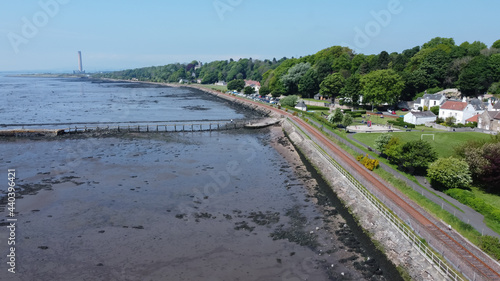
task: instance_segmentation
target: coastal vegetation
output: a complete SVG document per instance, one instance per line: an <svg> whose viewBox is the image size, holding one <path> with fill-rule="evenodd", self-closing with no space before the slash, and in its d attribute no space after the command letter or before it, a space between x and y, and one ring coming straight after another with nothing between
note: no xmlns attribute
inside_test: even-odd
<svg viewBox="0 0 500 281"><path fill-rule="evenodd" d="M140 81L167 82L189 81L193 83L212 84L218 81L229 82L242 79L259 81L261 85L261 93L270 94L274 96L291 95L299 95L305 98L311 98L318 93L330 98L335 97L342 98L348 104L357 105L362 97L362 103L381 104L386 103L393 104L400 100L409 100L422 95L427 90L431 93L446 88L458 88L465 96L473 96L485 93L500 94L500 39L489 47L480 41L464 42L458 46L452 38L435 37L422 45L405 50L400 53L383 51L378 54L358 54L346 47L338 46L329 47L314 54L298 58L288 58L260 60L249 58L223 60L206 63L195 61L185 64L173 64L125 70L116 72L96 74L96 77L127 79L136 79Z"/></svg>

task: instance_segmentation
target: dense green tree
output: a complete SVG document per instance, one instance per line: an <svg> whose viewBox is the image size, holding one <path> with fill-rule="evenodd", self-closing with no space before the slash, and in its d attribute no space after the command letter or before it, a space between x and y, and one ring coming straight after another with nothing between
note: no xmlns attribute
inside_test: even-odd
<svg viewBox="0 0 500 281"><path fill-rule="evenodd" d="M282 76L281 80L283 84L283 86L287 89L287 93L290 94L297 94L298 92L298 85L300 81L300 80L307 72L311 67L311 63L299 63L294 66L290 68L286 74Z"/></svg>
<svg viewBox="0 0 500 281"><path fill-rule="evenodd" d="M500 40L495 41L492 45L492 48L500 49Z"/></svg>
<svg viewBox="0 0 500 281"><path fill-rule="evenodd" d="M325 78L321 83L320 86L320 94L321 94L326 97L330 97L333 99L339 95L342 88L344 87L345 83L345 78L339 73L333 73Z"/></svg>
<svg viewBox="0 0 500 281"><path fill-rule="evenodd" d="M298 89L301 96L304 97L311 98L316 94L318 93L319 89L319 84L318 79L317 72L315 68L310 68L302 77L299 81Z"/></svg>
<svg viewBox="0 0 500 281"><path fill-rule="evenodd" d="M349 70L350 72L351 66L351 62L350 58L348 54L345 53L341 55L338 58L334 59L332 66L332 70L336 72L338 72L342 70Z"/></svg>
<svg viewBox="0 0 500 281"><path fill-rule="evenodd" d="M253 87L249 86L248 86L244 88L244 94L247 95L251 95L255 93L255 89ZM261 94L262 96L262 93Z"/></svg>
<svg viewBox="0 0 500 281"><path fill-rule="evenodd" d="M457 83L462 93L467 96L472 96L482 94L487 91L487 90L493 81L492 76L491 70L489 67L489 62L487 57L481 56L477 56L472 59L469 64L464 67L459 76Z"/></svg>
<svg viewBox="0 0 500 281"><path fill-rule="evenodd" d="M344 87L341 89L340 96L344 98L344 101L347 100L347 103L352 105L353 106L358 104L359 103L359 99L361 92L360 75L356 74L355 74L346 79Z"/></svg>
<svg viewBox="0 0 500 281"><path fill-rule="evenodd" d="M369 102L373 105L379 105L385 103L394 104L398 101L402 91L405 87L403 79L394 70L388 69L390 70L378 70L361 77L360 82L362 88L363 100L365 102Z"/></svg>
<svg viewBox="0 0 500 281"><path fill-rule="evenodd" d="M343 114L340 108L336 108L333 113L331 113L328 117L328 121L332 123L333 124L337 124L341 122L343 118Z"/></svg>
<svg viewBox="0 0 500 281"><path fill-rule="evenodd" d="M317 78L319 82L323 81L327 76L331 74L332 70L332 67L330 63L326 60L319 60L315 67L316 68Z"/></svg>
<svg viewBox="0 0 500 281"><path fill-rule="evenodd" d="M294 95L290 95L283 98L279 100L280 105L284 106L295 107L295 104L296 106L298 100L298 96Z"/></svg>
<svg viewBox="0 0 500 281"><path fill-rule="evenodd" d="M444 190L454 188L459 188L464 189L469 187L472 182L471 172L469 171L469 167L467 163L463 160L456 158L451 157L447 158L440 158L434 162L430 164L428 169L427 174L433 187L439 190Z"/></svg>
<svg viewBox="0 0 500 281"><path fill-rule="evenodd" d="M390 139L391 141L392 136L391 134L385 133L386 134L382 134L375 139L375 148L382 154L384 154L386 147L389 143Z"/></svg>
<svg viewBox="0 0 500 281"><path fill-rule="evenodd" d="M377 62L377 69L387 69L390 62L390 57L388 53L389 52L383 51L378 55Z"/></svg>
<svg viewBox="0 0 500 281"><path fill-rule="evenodd" d="M437 158L437 154L434 149L429 142L421 140L417 140L415 141L411 141L404 143L401 147L401 154L397 157L399 167L403 170L412 174L424 174L430 163L434 162Z"/></svg>
<svg viewBox="0 0 500 281"><path fill-rule="evenodd" d="M345 128L346 132L347 131L347 127L351 125L354 121L354 120L351 114L346 113L345 115L344 113L342 120L342 124Z"/></svg>
<svg viewBox="0 0 500 281"><path fill-rule="evenodd" d="M241 79L237 79L230 81L227 85L227 89L230 90L235 90L239 92L245 87L245 81Z"/></svg>
<svg viewBox="0 0 500 281"><path fill-rule="evenodd" d="M439 112L440 106L433 106L430 108L431 109L429 110L437 116L439 115Z"/></svg>
<svg viewBox="0 0 500 281"><path fill-rule="evenodd" d="M399 163L399 158L401 157L401 153L402 143L400 139L398 137L392 136L387 144L385 145L384 152L387 157L391 163Z"/></svg>
<svg viewBox="0 0 500 281"><path fill-rule="evenodd" d="M271 93L271 92L269 88L270 87L262 86L259 90L259 94L265 96Z"/></svg>
<svg viewBox="0 0 500 281"><path fill-rule="evenodd" d="M423 44L422 49L433 48L434 48L440 45L445 45L451 47L455 46L455 42L453 38L447 38L435 37L428 42Z"/></svg>

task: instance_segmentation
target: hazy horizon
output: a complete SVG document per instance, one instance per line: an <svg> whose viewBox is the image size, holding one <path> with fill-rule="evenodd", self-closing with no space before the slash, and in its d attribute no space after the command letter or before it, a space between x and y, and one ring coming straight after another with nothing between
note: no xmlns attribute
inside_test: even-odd
<svg viewBox="0 0 500 281"><path fill-rule="evenodd" d="M244 58L265 59L308 56L330 46L338 45L350 47L358 53L377 54L383 51L398 52L421 45L435 37L453 37L456 43L480 41L489 46L500 37L496 27L496 13L500 8L500 3L492 0L485 0L480 4L464 0L445 0L437 2L402 0L371 1L365 0L342 2L319 0L313 3L304 1L220 0L197 2L160 1L154 0L139 3L115 0L105 1L40 0L36 1L3 1L0 5L0 15L4 24L0 28L3 38L0 42L0 72L69 72L78 68L77 52L81 50L83 58L83 69L88 72L107 71L179 63L188 63L195 59L204 62Z"/></svg>

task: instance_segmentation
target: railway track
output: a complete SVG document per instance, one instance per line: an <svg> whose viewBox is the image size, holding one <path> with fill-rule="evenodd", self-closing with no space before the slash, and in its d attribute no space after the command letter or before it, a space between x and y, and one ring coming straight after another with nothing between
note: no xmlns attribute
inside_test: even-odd
<svg viewBox="0 0 500 281"><path fill-rule="evenodd" d="M312 126L301 119L287 112L286 113L273 107L255 102L246 100L244 101L263 107L278 114L287 116L317 140L331 151L339 156L345 163L353 168L357 173L368 181L385 196L410 216L417 222L431 235L462 260L478 275L487 280L500 280L500 273L493 269L482 260L464 247L460 242L453 238L425 216L409 204L370 173L349 155L348 155ZM474 280L477 278L474 275Z"/></svg>

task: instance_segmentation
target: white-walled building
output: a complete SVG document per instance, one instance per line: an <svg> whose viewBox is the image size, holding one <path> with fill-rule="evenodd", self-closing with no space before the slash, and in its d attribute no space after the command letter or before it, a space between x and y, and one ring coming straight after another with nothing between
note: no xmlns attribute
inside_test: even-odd
<svg viewBox="0 0 500 281"><path fill-rule="evenodd" d="M476 115L484 112L484 109L479 108L472 104L464 101L447 101L440 107L439 114L439 118L445 119L449 117L455 117L455 123L459 123L464 124L466 120Z"/></svg>
<svg viewBox="0 0 500 281"><path fill-rule="evenodd" d="M423 98L419 98L414 102L413 107L413 109L418 110L419 106L423 109L426 105L427 106L429 110L431 107L436 106L441 106L446 100L446 96L442 94L424 94Z"/></svg>
<svg viewBox="0 0 500 281"><path fill-rule="evenodd" d="M426 123L427 122L435 122L435 121L437 117L433 112L429 111L425 111L421 112L410 112L405 115L404 116L404 121L415 125L422 125Z"/></svg>

